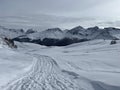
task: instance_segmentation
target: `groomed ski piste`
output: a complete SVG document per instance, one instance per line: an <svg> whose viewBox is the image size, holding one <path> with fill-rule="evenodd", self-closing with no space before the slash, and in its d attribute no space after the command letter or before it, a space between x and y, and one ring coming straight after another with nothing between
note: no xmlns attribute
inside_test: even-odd
<svg viewBox="0 0 120 90"><path fill-rule="evenodd" d="M110 41L98 40L92 40L94 41L80 43L67 46L63 47L50 47L42 46L34 44L26 43L20 43L16 42L19 48L17 50L13 50L7 47L1 47L0 50L1 56L0 63L5 65L7 66L0 66L3 69L0 69L1 74L0 85L0 90L120 90L120 60L119 62L120 55L119 57L120 49L120 44L119 40L118 43L114 45L109 45ZM6 52L6 56L4 56L4 52ZM1 84L3 80L4 84ZM11 77L9 76L15 76L13 77L9 78ZM7 57L7 61L5 57ZM7 71L10 70L9 72Z"/></svg>

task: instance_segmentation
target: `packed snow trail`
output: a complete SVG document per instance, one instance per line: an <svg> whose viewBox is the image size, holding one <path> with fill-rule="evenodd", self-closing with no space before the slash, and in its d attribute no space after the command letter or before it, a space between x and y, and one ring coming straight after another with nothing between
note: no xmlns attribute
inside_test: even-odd
<svg viewBox="0 0 120 90"><path fill-rule="evenodd" d="M81 76L73 72L68 71L60 69L60 68L55 60L54 61L51 57L40 55L36 55L35 59L34 57L34 62L30 70L23 75L19 78L10 82L1 89L0 90L120 90L120 87L113 86L102 83L103 82L92 81Z"/></svg>
<svg viewBox="0 0 120 90"><path fill-rule="evenodd" d="M30 71L26 73L27 74L23 76L17 80L14 81L9 84L8 85L5 89L6 90L83 90L83 89L79 87L78 83L73 80L68 76L64 75L63 74L62 70L60 70L60 69L56 62L51 58L47 56L38 56L35 61L31 69L32 70L28 70Z"/></svg>

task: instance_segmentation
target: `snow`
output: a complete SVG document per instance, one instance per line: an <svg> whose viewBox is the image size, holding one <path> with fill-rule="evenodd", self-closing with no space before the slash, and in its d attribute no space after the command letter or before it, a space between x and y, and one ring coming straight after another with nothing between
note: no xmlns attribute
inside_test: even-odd
<svg viewBox="0 0 120 90"><path fill-rule="evenodd" d="M24 34L24 32L20 31L23 29L12 29L6 28L2 26L0 26L0 37L1 37L14 38Z"/></svg>
<svg viewBox="0 0 120 90"><path fill-rule="evenodd" d="M120 60L120 42L118 39L117 44L111 45L110 44L110 40L93 40L91 41L74 44L68 46L60 47L48 47L30 43L22 43L16 42L16 43L18 47L17 49L6 48L4 47L0 48L0 86L0 90L58 90L110 90L120 90Z"/></svg>
<svg viewBox="0 0 120 90"><path fill-rule="evenodd" d="M58 28L51 28L53 29L49 29L41 32L31 33L33 34L28 34L27 37L29 37L31 39L39 39L43 40L45 38L50 38L61 39L65 37L64 33L62 32L63 31Z"/></svg>
<svg viewBox="0 0 120 90"><path fill-rule="evenodd" d="M63 30L63 31L59 28L52 28L39 32L32 33L23 35L19 35L19 37L17 37L13 40L19 40L24 42L24 39L29 39L28 42L36 40L42 41L43 39L43 42L45 38L52 39L56 39L60 40L65 38L74 39L82 40L83 39L91 40L96 39L102 39L106 40L107 38L107 40L120 39L120 29L116 28L112 28L112 27L105 28L103 29L96 26L95 27L91 27L86 29L80 26L78 26L74 28L69 30ZM37 43L41 44L38 42L37 42Z"/></svg>

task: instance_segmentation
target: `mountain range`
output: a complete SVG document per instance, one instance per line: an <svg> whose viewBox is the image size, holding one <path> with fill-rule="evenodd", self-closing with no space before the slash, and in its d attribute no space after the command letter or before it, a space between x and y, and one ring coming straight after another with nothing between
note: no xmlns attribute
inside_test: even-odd
<svg viewBox="0 0 120 90"><path fill-rule="evenodd" d="M0 28L0 35L3 36L13 39L15 41L23 42L27 42L39 44L49 46L63 46L68 45L74 43L86 41L98 39L109 40L116 40L120 39L120 29L118 28L111 27L103 28L99 28L98 26L86 28L81 27L83 26L78 26L73 28L69 30L68 29L66 30L62 30L59 28L52 28L42 31L36 31L32 29L27 29L29 30L25 31L22 29L9 29L2 26Z"/></svg>

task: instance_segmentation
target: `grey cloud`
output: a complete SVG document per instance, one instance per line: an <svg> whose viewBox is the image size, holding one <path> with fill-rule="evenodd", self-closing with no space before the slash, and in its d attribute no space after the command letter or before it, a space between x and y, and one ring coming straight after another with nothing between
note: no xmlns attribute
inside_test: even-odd
<svg viewBox="0 0 120 90"><path fill-rule="evenodd" d="M85 10L93 7L101 3L105 2L105 1L105 0L4 0L0 0L0 13L4 15L5 14L13 14L28 13L54 13L54 14L56 13L57 14L58 13L62 15L61 13L75 13L75 12L79 13ZM111 0L106 0L106 1L109 1Z"/></svg>

